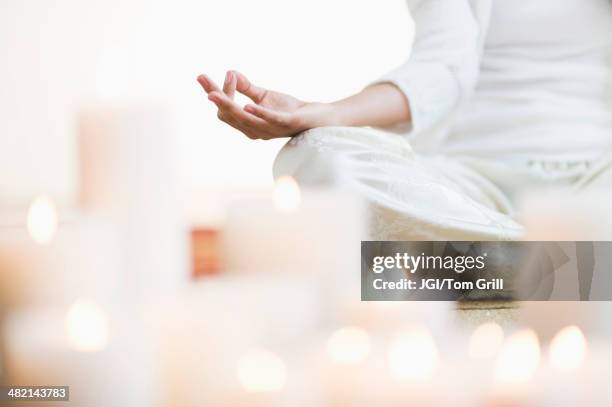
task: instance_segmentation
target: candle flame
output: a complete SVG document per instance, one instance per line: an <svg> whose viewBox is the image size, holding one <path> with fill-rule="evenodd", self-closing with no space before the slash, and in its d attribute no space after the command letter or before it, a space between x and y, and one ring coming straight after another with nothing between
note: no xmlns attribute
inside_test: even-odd
<svg viewBox="0 0 612 407"><path fill-rule="evenodd" d="M393 342L389 351L389 363L392 376L397 380L406 380L423 382L429 380L433 375L437 367L439 358L438 351L432 336L428 331L422 328L414 328L398 335Z"/></svg>
<svg viewBox="0 0 612 407"><path fill-rule="evenodd" d="M502 348L497 361L496 372L495 372L497 381L501 383L512 384L519 384L528 382L534 375L539 365L540 359L540 347L538 339L535 333L532 330L526 329L518 332L511 336Z"/></svg>
<svg viewBox="0 0 612 407"><path fill-rule="evenodd" d="M570 371L579 368L583 363L586 357L588 348L586 339L581 330L576 326L567 326L556 334L551 343L549 351L549 360L552 367L561 371Z"/></svg>
<svg viewBox="0 0 612 407"><path fill-rule="evenodd" d="M262 349L257 349L248 352L242 356L238 363L238 378L243 388L250 392L276 392L281 390L285 385L287 378L287 371L284 363L282 359L272 352Z"/></svg>
<svg viewBox="0 0 612 407"><path fill-rule="evenodd" d="M275 208L282 212L292 212L297 210L301 203L301 194L300 189L295 179L289 176L284 176L277 179L275 183L273 198Z"/></svg>
<svg viewBox="0 0 612 407"><path fill-rule="evenodd" d="M34 199L29 208L27 216L27 230L33 240L37 243L42 244L46 244L50 242L56 234L58 221L56 208L52 200L47 195L41 195Z"/></svg>
<svg viewBox="0 0 612 407"><path fill-rule="evenodd" d="M66 315L65 322L66 332L70 343L73 349L80 352L94 352L103 350L107 345L109 333L109 325L106 314L102 308L95 303L88 300L78 299L70 308Z"/></svg>
<svg viewBox="0 0 612 407"><path fill-rule="evenodd" d="M502 328L497 324L493 322L489 322L481 325L471 334L469 345L469 355L475 359L484 359L491 358L497 355L503 344L504 338L504 333Z"/></svg>
<svg viewBox="0 0 612 407"><path fill-rule="evenodd" d="M370 351L370 339L368 333L363 329L356 327L344 327L334 332L329 339L327 346L328 354L333 361L339 364L355 365L364 361L367 357Z"/></svg>

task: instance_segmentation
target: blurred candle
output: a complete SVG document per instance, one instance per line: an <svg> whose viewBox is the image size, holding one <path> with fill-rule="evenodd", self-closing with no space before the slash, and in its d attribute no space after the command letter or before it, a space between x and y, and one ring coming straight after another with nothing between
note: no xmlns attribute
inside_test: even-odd
<svg viewBox="0 0 612 407"><path fill-rule="evenodd" d="M273 407L282 405L282 393L287 381L287 368L283 360L276 354L266 349L252 349L243 354L238 361L236 374L242 389L237 391L236 395L228 397L227 403L227 407Z"/></svg>
<svg viewBox="0 0 612 407"><path fill-rule="evenodd" d="M364 330L358 327L344 327L334 332L328 340L327 348L329 356L335 363L353 365L357 365L363 362L368 356L370 349L370 339L368 333Z"/></svg>
<svg viewBox="0 0 612 407"><path fill-rule="evenodd" d="M237 369L237 375L240 382L243 387L247 392L260 393L269 393L281 391L287 381L287 370L283 361L277 355L270 351L265 349L257 349L249 351L240 358Z"/></svg>
<svg viewBox="0 0 612 407"><path fill-rule="evenodd" d="M538 338L532 330L525 329L511 336L500 352L495 373L496 380L502 384L507 384L511 385L528 383L535 373L539 365L540 357L540 350Z"/></svg>
<svg viewBox="0 0 612 407"><path fill-rule="evenodd" d="M510 336L502 348L497 359L494 375L493 394L488 405L499 407L522 406L528 405L530 397L533 393L532 381L540 364L540 346L536 334L532 330L524 329Z"/></svg>
<svg viewBox="0 0 612 407"><path fill-rule="evenodd" d="M592 378L588 377L589 371L586 366L588 353L587 341L582 332L577 326L567 326L559 331L552 340L548 348L548 364L543 365L540 381L534 396L535 405L566 407L581 405L598 405L592 401L601 398L601 390L594 386ZM559 392L560 387L563 391Z"/></svg>
<svg viewBox="0 0 612 407"><path fill-rule="evenodd" d="M34 230L40 227L50 231L48 224L49 220L58 218L46 203L34 203L30 211L29 222L9 228L0 228L0 282L6 285L6 297L13 306L54 305L65 305L80 296L86 296L102 301L109 301L117 296L121 285L118 279L121 267L121 256L119 248L119 235L114 223L98 216L90 215L76 215L65 221L53 221L54 237L43 244L34 241L33 236L41 237Z"/></svg>
<svg viewBox="0 0 612 407"><path fill-rule="evenodd" d="M289 346L294 350L310 339L311 335L320 328L321 314L318 285L306 276L289 275L284 278L269 275L237 274L222 274L206 279L201 279L179 294L164 301L154 299L147 305L148 321L152 335L159 338L157 351L160 355L165 392L163 405L199 406L206 405L250 406L256 401L260 404L288 396L284 383L292 384L286 354L280 363L276 350ZM206 392L193 392L194 389L206 388ZM257 368L257 360L265 367ZM160 323L165 329L159 330ZM282 380L284 369L286 378Z"/></svg>
<svg viewBox="0 0 612 407"><path fill-rule="evenodd" d="M386 381L379 377L377 373L383 370L385 364L377 363L385 359L375 357L381 355L372 355L372 340L368 332L357 326L346 326L339 328L331 333L321 345L319 376L322 383L327 400L326 405L341 406L358 406L367 405L371 401L379 396L378 391ZM376 381L372 380L376 376Z"/></svg>
<svg viewBox="0 0 612 407"><path fill-rule="evenodd" d="M503 329L497 324L493 322L489 322L481 325L475 329L470 338L469 345L469 354L472 359L488 359L496 356L503 345L504 337Z"/></svg>
<svg viewBox="0 0 612 407"><path fill-rule="evenodd" d="M178 199L177 167L175 157L176 138L171 132L168 116L163 108L141 105L137 106L99 106L81 111L78 117L79 121L80 167L80 201L84 209L107 213L117 221L121 230L122 254L126 267L124 283L133 295L141 294L143 289L167 292L185 285L189 282L188 243L189 231L184 221Z"/></svg>
<svg viewBox="0 0 612 407"><path fill-rule="evenodd" d="M153 405L156 401L156 386L151 371L152 354L148 350L138 323L127 316L132 316L129 305L123 304L115 310L110 310L89 299L80 299L69 307L56 307L52 306L28 308L12 314L6 323L8 382L14 385L47 385L70 386L70 404L93 407L115 405Z"/></svg>
<svg viewBox="0 0 612 407"><path fill-rule="evenodd" d="M220 232L218 229L206 228L193 228L191 231L191 248L192 278L199 278L214 275L220 272L222 265L220 256L219 239Z"/></svg>
<svg viewBox="0 0 612 407"><path fill-rule="evenodd" d="M227 210L227 219L221 234L221 249L224 268L228 273L267 274L276 276L294 274L307 276L318 284L321 297L330 311L325 316L331 321L337 322L338 304L343 304L349 299L360 298L360 242L364 237L366 220L363 203L359 198L347 193L330 189L301 189L298 195L293 181L287 179L278 183L276 190L264 190L246 199L232 201ZM277 209L274 196L283 211Z"/></svg>
<svg viewBox="0 0 612 407"><path fill-rule="evenodd" d="M595 323L603 325L603 321L598 321L596 311L600 306L601 303L596 302L562 301L524 301L519 309L519 317L522 323L537 332L538 336L542 343L547 344L559 331L565 327L573 325L581 327L589 327Z"/></svg>
<svg viewBox="0 0 612 407"><path fill-rule="evenodd" d="M549 350L549 362L554 369L561 371L572 371L580 368L586 359L587 351L587 342L581 330L575 326L568 326L560 331L551 342Z"/></svg>
<svg viewBox="0 0 612 407"><path fill-rule="evenodd" d="M183 205L184 219L190 230L191 277L195 279L212 276L222 271L223 265L220 243L225 214L225 208L218 192L193 190L188 193L188 199L184 200Z"/></svg>
<svg viewBox="0 0 612 407"><path fill-rule="evenodd" d="M427 382L431 380L438 365L439 359L438 350L430 333L423 328L415 327L396 336L391 345L389 351L389 365L392 375L396 380L414 382Z"/></svg>
<svg viewBox="0 0 612 407"><path fill-rule="evenodd" d="M436 389L440 358L439 352L433 337L428 329L420 325L415 325L402 329L392 337L391 342L388 347L387 360L390 377L385 392L389 394L387 405L395 406L407 403L422 406L432 406L441 404L440 395Z"/></svg>
<svg viewBox="0 0 612 407"><path fill-rule="evenodd" d="M276 272L305 271L312 274L334 270L334 275L328 275L329 280L347 269L343 265L350 264L359 265L359 243L364 231L365 221L360 200L338 191L323 189L310 189L300 190L293 178L280 178L274 189L261 191L248 198L230 202L222 236L224 264L230 272Z"/></svg>

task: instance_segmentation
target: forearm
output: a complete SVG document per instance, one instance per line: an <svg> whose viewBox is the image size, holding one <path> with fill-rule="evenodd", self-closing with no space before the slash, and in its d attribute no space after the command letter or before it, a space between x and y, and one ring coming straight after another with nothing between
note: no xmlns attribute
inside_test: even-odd
<svg viewBox="0 0 612 407"><path fill-rule="evenodd" d="M384 127L409 122L411 118L409 104L402 92L395 86L391 84L377 84L366 88L362 91L354 95L331 104L331 113L329 125L350 126L369 126Z"/></svg>

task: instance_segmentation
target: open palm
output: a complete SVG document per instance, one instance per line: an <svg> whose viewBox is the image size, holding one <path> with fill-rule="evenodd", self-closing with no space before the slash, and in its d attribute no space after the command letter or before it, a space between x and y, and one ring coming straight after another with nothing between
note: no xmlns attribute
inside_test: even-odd
<svg viewBox="0 0 612 407"><path fill-rule="evenodd" d="M245 75L235 71L228 71L222 90L207 75L198 75L198 81L208 95L208 99L217 105L219 119L237 129L252 139L267 139L292 136L309 128L326 125L326 120L331 110L328 104L320 103L307 103L292 96L259 87L251 83ZM236 91L250 98L254 102L242 108L233 100Z"/></svg>

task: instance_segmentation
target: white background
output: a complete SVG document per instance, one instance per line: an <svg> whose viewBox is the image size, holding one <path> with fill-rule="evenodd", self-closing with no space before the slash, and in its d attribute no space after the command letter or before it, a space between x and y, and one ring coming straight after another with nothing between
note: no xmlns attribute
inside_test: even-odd
<svg viewBox="0 0 612 407"><path fill-rule="evenodd" d="M252 142L216 120L215 111L195 81L198 73L205 72L221 83L226 69L237 69L245 73L257 84L286 92L307 100L328 101L348 95L402 62L409 55L413 26L403 0L177 0L171 1L149 0L0 0L0 204L26 202L38 192L49 192L60 201L73 202L78 184L76 148L75 111L94 100L105 99L164 103L175 118L181 188L187 197L195 190L266 185L271 182L271 162L284 141Z"/></svg>

